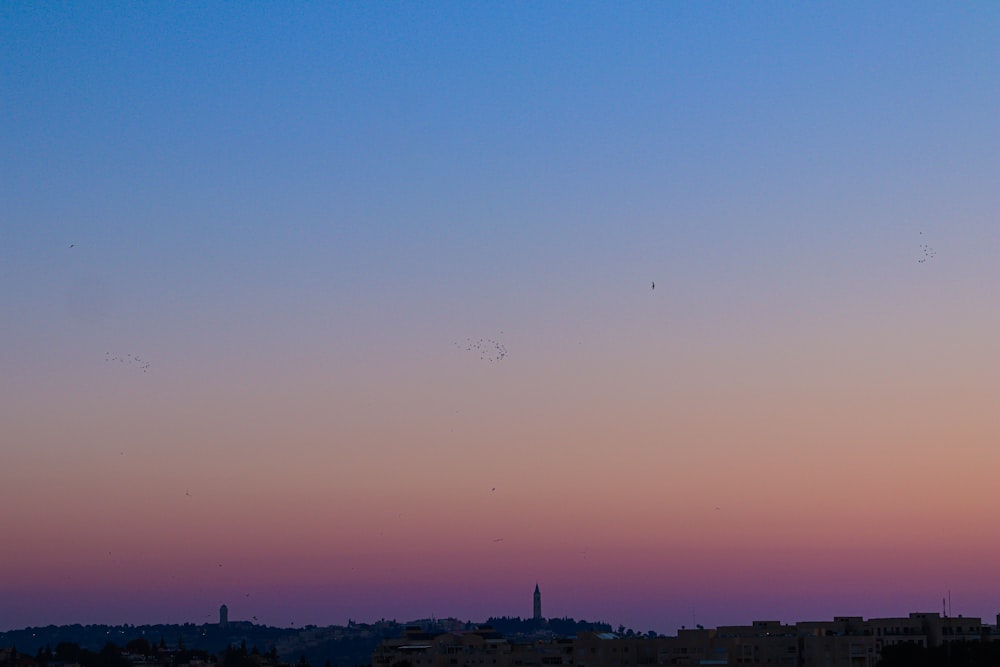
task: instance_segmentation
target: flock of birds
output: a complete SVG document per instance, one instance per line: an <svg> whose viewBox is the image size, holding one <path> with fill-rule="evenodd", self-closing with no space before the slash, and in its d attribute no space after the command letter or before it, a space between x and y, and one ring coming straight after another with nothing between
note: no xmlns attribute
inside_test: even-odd
<svg viewBox="0 0 1000 667"><path fill-rule="evenodd" d="M105 361L107 363L117 362L121 364L127 364L131 366L137 366L143 373L147 372L151 365L149 362L131 354L128 354L124 357L113 355L109 352L106 352Z"/></svg>
<svg viewBox="0 0 1000 667"><path fill-rule="evenodd" d="M503 344L495 340L487 338L480 338L474 341L470 338L466 338L465 343L455 342L456 347L468 352L478 353L481 360L492 362L498 362L503 360L508 354L507 349Z"/></svg>
<svg viewBox="0 0 1000 667"><path fill-rule="evenodd" d="M918 259L918 263L924 263L932 259L936 256L936 252L930 245L922 242L919 246L922 252L922 256ZM920 235L923 236L923 232L920 232Z"/></svg>

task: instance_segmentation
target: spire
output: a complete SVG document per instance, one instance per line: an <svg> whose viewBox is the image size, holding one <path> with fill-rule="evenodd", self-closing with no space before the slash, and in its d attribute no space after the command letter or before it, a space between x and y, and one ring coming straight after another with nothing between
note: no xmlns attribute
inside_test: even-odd
<svg viewBox="0 0 1000 667"><path fill-rule="evenodd" d="M533 619L536 621L542 621L541 600L541 595L538 583L536 581L536 585L533 596Z"/></svg>

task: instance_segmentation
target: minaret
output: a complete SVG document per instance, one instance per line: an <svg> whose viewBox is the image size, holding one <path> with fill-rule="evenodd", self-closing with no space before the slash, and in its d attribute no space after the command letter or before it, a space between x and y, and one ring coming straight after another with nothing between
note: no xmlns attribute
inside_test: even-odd
<svg viewBox="0 0 1000 667"><path fill-rule="evenodd" d="M533 597L533 619L536 621L540 621L544 618L542 616L541 599L541 593L537 581Z"/></svg>
<svg viewBox="0 0 1000 667"><path fill-rule="evenodd" d="M222 627L228 627L228 608L226 604L221 604L219 611L219 625Z"/></svg>

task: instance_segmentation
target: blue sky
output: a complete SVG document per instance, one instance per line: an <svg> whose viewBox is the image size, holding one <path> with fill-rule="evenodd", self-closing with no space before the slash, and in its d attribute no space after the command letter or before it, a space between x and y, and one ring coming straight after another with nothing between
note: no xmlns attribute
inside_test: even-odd
<svg viewBox="0 0 1000 667"><path fill-rule="evenodd" d="M326 253L333 272L363 257L398 279L419 271L411 257L446 256L457 274L486 265L498 273L513 256L519 270L572 272L574 249L614 252L613 262L639 260L648 273L666 248L693 250L720 240L727 257L739 262L739 246L760 248L791 233L867 236L876 221L908 230L927 225L991 186L995 139L996 7L928 4L611 4L317 4L283 8L265 4L221 4L210 8L156 3L146 5L6 6L4 135L8 213L35 224L11 225L13 241L47 230L93 238L95 246L123 244L118 253L147 252L177 268L212 256L222 270L249 252L266 265L310 249Z"/></svg>

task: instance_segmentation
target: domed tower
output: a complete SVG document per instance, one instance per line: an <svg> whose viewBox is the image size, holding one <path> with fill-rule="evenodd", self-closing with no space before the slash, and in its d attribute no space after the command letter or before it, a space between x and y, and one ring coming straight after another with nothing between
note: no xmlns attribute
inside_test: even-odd
<svg viewBox="0 0 1000 667"><path fill-rule="evenodd" d="M544 618L542 616L541 599L541 593L537 581L533 597L533 619L536 621L540 621Z"/></svg>

